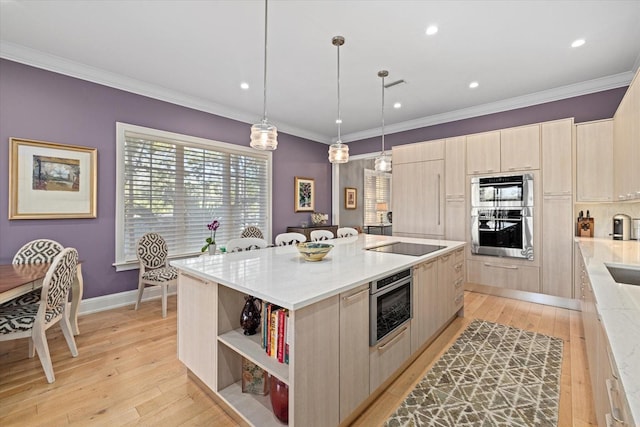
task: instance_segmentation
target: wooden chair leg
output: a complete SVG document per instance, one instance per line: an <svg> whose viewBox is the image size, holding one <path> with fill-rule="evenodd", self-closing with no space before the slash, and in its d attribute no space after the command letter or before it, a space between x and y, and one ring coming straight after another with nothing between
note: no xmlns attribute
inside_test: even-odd
<svg viewBox="0 0 640 427"><path fill-rule="evenodd" d="M166 285L162 285L162 317L165 318L167 314L167 293L168 285L164 284Z"/></svg>
<svg viewBox="0 0 640 427"><path fill-rule="evenodd" d="M137 300L137 301L135 305L135 310L138 310L139 305L140 305L143 293L145 286L140 280L139 282Z"/></svg>
<svg viewBox="0 0 640 427"><path fill-rule="evenodd" d="M64 336L73 357L78 357L78 352L73 333L71 327L70 322L67 316L67 313L65 313L60 321L60 325Z"/></svg>
<svg viewBox="0 0 640 427"><path fill-rule="evenodd" d="M53 369L48 346L46 336L45 330L43 329L39 331L33 330L34 333L32 337L34 345L42 366L46 376L48 382L51 383L55 382L55 377Z"/></svg>

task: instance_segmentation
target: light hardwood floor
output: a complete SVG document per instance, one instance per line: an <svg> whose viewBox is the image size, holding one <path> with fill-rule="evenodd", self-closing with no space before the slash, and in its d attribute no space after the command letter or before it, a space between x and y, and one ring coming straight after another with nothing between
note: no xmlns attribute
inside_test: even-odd
<svg viewBox="0 0 640 427"><path fill-rule="evenodd" d="M48 384L37 357L29 360L27 340L0 342L0 426L131 425L175 426L180 425L233 426L238 425L186 377L186 369L176 358L176 298L169 297L168 316L162 320L160 300L144 302L138 312L127 307L79 317L80 334L76 339L80 355L72 359L59 327L55 326L47 333L56 379L55 384ZM359 426L380 426L437 359L475 317L563 338L565 343L561 383L559 426L596 426L593 408L580 313L568 310L487 295L467 292L465 296L465 317L456 319L418 358L353 424Z"/></svg>

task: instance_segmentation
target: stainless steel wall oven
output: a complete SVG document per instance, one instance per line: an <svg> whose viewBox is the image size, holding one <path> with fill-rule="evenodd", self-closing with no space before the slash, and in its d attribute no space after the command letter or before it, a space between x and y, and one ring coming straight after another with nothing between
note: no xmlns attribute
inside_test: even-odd
<svg viewBox="0 0 640 427"><path fill-rule="evenodd" d="M471 183L472 204L471 209L471 250L473 254L534 259L533 242L533 202L534 198L533 175L529 174L517 175L472 178Z"/></svg>
<svg viewBox="0 0 640 427"><path fill-rule="evenodd" d="M407 322L412 318L412 298L413 294L412 281L412 269L406 269L385 278L372 282L370 288L370 346L375 345L385 337Z"/></svg>

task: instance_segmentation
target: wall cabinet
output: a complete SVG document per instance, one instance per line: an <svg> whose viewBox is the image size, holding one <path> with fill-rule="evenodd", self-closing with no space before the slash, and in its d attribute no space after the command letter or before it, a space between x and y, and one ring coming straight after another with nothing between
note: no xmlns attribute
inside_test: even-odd
<svg viewBox="0 0 640 427"><path fill-rule="evenodd" d="M577 193L576 202L608 202L613 200L613 123L611 119L593 122L576 124L577 178L576 183Z"/></svg>
<svg viewBox="0 0 640 427"><path fill-rule="evenodd" d="M460 199L464 200L466 193L466 175L465 171L466 155L466 136L454 138L449 138L445 140L445 192L447 200L454 199Z"/></svg>
<svg viewBox="0 0 640 427"><path fill-rule="evenodd" d="M444 237L444 160L425 161L425 162L407 163L398 165L394 163L392 186L393 192L393 235L404 233Z"/></svg>
<svg viewBox="0 0 640 427"><path fill-rule="evenodd" d="M500 172L500 131L494 131L485 133L470 135L466 137L467 169L467 174L480 174Z"/></svg>
<svg viewBox="0 0 640 427"><path fill-rule="evenodd" d="M392 156L394 169L396 165L410 163L444 159L445 144L445 140L435 140L431 141L400 145L392 148Z"/></svg>
<svg viewBox="0 0 640 427"><path fill-rule="evenodd" d="M614 141L613 145L614 179L614 190L615 200L640 200L640 79L638 72L628 89L614 116Z"/></svg>
<svg viewBox="0 0 640 427"><path fill-rule="evenodd" d="M541 128L542 168L542 187L544 196L569 196L572 194L573 172L573 126L573 119L566 119L557 121L542 123Z"/></svg>
<svg viewBox="0 0 640 427"><path fill-rule="evenodd" d="M365 284L351 291L340 295L340 369L339 373L340 387L340 421L342 421L353 412L358 405L370 395L369 379L370 375L368 360L369 356L369 284Z"/></svg>
<svg viewBox="0 0 640 427"><path fill-rule="evenodd" d="M540 168L540 126L537 124L533 125L506 129L500 131L500 136L501 170L505 172L520 170L531 170Z"/></svg>

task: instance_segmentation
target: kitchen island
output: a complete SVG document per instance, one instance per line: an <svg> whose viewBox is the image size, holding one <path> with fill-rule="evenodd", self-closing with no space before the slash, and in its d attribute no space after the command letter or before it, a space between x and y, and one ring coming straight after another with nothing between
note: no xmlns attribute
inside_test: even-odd
<svg viewBox="0 0 640 427"><path fill-rule="evenodd" d="M335 246L321 262L305 262L294 247L276 247L254 251L202 257L171 262L180 270L178 282L178 357L189 368L189 375L224 406L233 410L239 419L251 425L281 425L272 414L269 396L241 393L242 359L246 358L289 385L289 424L301 426L337 426L371 395L379 390L461 310L464 269L464 242L362 235L328 241ZM413 319L397 332L391 334L376 346L369 347L369 282L408 268L414 271ZM260 334L246 337L238 324L246 295L253 296L289 310L289 364L281 363L266 354L260 343ZM397 241L444 246L428 255L414 256L364 250ZM437 311L442 314L436 321L431 314ZM440 289L442 293L433 293L431 289ZM431 296L432 301L417 295Z"/></svg>

